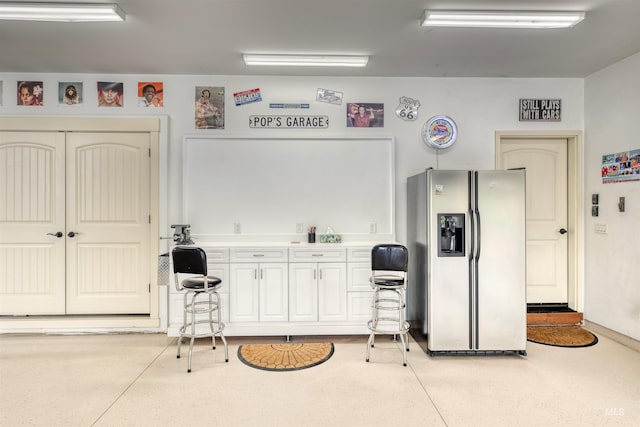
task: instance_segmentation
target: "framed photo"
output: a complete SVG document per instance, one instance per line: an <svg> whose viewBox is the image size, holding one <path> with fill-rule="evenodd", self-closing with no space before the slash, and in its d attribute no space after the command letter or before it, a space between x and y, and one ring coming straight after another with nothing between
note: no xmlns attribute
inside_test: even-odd
<svg viewBox="0 0 640 427"><path fill-rule="evenodd" d="M384 103L347 103L347 127L384 127Z"/></svg>
<svg viewBox="0 0 640 427"><path fill-rule="evenodd" d="M196 86L195 91L195 129L224 129L224 107L225 87Z"/></svg>
<svg viewBox="0 0 640 427"><path fill-rule="evenodd" d="M98 107L123 107L124 101L123 82L97 82Z"/></svg>
<svg viewBox="0 0 640 427"><path fill-rule="evenodd" d="M22 106L43 106L43 97L44 87L42 81L17 81L17 105Z"/></svg>
<svg viewBox="0 0 640 427"><path fill-rule="evenodd" d="M319 88L317 90L316 100L319 102L322 102L340 105L342 104L343 93L337 91Z"/></svg>
<svg viewBox="0 0 640 427"><path fill-rule="evenodd" d="M138 82L138 107L163 107L163 82Z"/></svg>
<svg viewBox="0 0 640 427"><path fill-rule="evenodd" d="M69 106L83 104L83 82L59 82L58 86L58 101L59 105L65 105Z"/></svg>

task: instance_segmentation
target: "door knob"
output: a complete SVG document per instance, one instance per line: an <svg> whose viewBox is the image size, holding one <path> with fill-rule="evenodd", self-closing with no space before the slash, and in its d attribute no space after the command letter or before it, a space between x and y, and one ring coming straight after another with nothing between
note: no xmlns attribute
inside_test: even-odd
<svg viewBox="0 0 640 427"><path fill-rule="evenodd" d="M563 228L559 230L559 233L564 235L565 234L567 233L567 230Z"/></svg>
<svg viewBox="0 0 640 427"><path fill-rule="evenodd" d="M59 231L55 233L47 233L47 235L56 236L54 237L61 238L63 235L63 233Z"/></svg>
<svg viewBox="0 0 640 427"><path fill-rule="evenodd" d="M71 238L76 237L74 236L81 234L73 231L71 231L66 235Z"/></svg>

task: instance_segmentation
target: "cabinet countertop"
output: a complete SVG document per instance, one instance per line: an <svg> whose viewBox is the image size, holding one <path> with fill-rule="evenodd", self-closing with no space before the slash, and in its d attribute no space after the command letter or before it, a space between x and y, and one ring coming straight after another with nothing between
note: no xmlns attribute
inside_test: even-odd
<svg viewBox="0 0 640 427"><path fill-rule="evenodd" d="M305 248L316 248L321 249L356 247L369 247L383 243L394 243L396 242L360 241L337 243L322 243L290 242L265 242L263 241L257 242L200 242L196 241L193 246L208 247L226 247L231 248L254 247L281 247L294 248L298 247Z"/></svg>

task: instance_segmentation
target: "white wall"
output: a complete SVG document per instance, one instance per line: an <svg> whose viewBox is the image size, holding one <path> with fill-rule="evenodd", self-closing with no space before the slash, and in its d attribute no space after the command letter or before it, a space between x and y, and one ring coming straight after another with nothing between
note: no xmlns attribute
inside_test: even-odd
<svg viewBox="0 0 640 427"><path fill-rule="evenodd" d="M171 235L169 224L181 222L182 144L184 135L234 135L267 136L288 135L346 137L359 135L372 136L391 136L395 137L396 235L399 241L406 242L406 178L430 167L445 169L492 169L494 165L494 131L542 130L585 130L585 110L590 122L586 140L587 193L601 192L601 220L606 220L610 230L607 236L593 236L593 221L587 221L586 259L588 288L586 293L585 318L639 339L639 320L638 274L631 271L639 261L637 239L634 248L629 233L638 235L638 183L600 185L599 177L599 155L618 150L640 147L640 141L633 133L638 116L640 57L636 56L587 79L590 93L585 105L584 79L428 78L253 77L213 76L128 75L0 73L4 85L0 116L166 116L168 149L168 187L162 190L169 206L162 235ZM194 130L194 106L195 86L224 86L226 91L225 130ZM248 117L255 114L292 114L296 113L329 115L329 130L300 130L249 129ZM439 153L425 146L420 137L421 126L433 115L448 114L458 124L459 136L457 143L445 151ZM562 122L518 122L518 102L519 98L560 98L562 102ZM346 128L346 102L373 102L385 104L385 127L364 129ZM164 81L165 107L160 109L138 108L135 94L138 81ZM16 106L16 80L44 80L45 98L43 107ZM97 108L96 81L123 81L125 90L124 108ZM84 81L84 105L67 107L57 105L58 81ZM394 115L401 96L418 99L421 105L417 122L406 122ZM236 107L233 102L232 93L254 88L261 88L263 102ZM314 101L318 87L344 92L343 104L338 106ZM311 103L310 110L277 110L268 108L268 102ZM613 212L618 195L626 195L628 211L625 215Z"/></svg>
<svg viewBox="0 0 640 427"><path fill-rule="evenodd" d="M640 339L640 181L603 184L601 179L602 155L640 148L640 137L638 133L638 121L640 117L640 52L590 76L585 81L585 204L585 304L584 315L586 319L636 339ZM599 193L599 217L591 217L590 197L592 193ZM626 197L626 212L618 212L618 197ZM604 224L607 228L607 234L596 234L594 228L596 224Z"/></svg>
<svg viewBox="0 0 640 427"><path fill-rule="evenodd" d="M583 113L583 79L578 79L380 78L273 77L133 75L63 75L30 73L20 74L0 73L0 80L4 80L2 115L39 115L130 116L167 115L168 119L168 186L166 195L169 201L168 224L181 222L182 140L184 135L238 134L256 136L285 134L334 136L379 135L395 137L396 233L398 240L405 241L406 227L406 178L429 167L460 169L492 169L494 165L494 131L499 130L582 130L584 126ZM194 86L224 86L226 91L225 130L194 130ZM296 113L329 115L330 121L329 130L267 130L249 129L248 116L258 114L292 114ZM420 136L421 127L431 116L445 113L456 121L459 131L458 141L454 146L439 154L424 145ZM518 98L562 98L562 122L518 122ZM346 128L346 102L372 102L385 104L385 128ZM165 108L147 109L136 107L137 81L164 81ZM97 108L96 81L124 81L125 99L123 108ZM16 80L43 80L45 89L44 107L16 106ZM84 81L84 105L71 107L59 106L57 100L58 81ZM395 116L401 95L420 100L419 118L413 122L406 122ZM233 103L232 93L260 87L264 101L237 107ZM344 92L343 105L315 102L315 95L318 87ZM268 108L268 102L311 103L310 110L281 110ZM161 235L171 235L171 229L161 230Z"/></svg>

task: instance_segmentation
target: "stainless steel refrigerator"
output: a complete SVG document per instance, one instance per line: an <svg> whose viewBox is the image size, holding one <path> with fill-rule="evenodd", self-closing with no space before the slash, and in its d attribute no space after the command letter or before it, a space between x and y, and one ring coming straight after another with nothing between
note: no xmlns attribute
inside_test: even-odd
<svg viewBox="0 0 640 427"><path fill-rule="evenodd" d="M407 245L410 253L407 298L407 318L411 325L412 336L428 354L515 354L526 355L525 218L525 170L496 170L478 171L430 169L407 179Z"/></svg>

